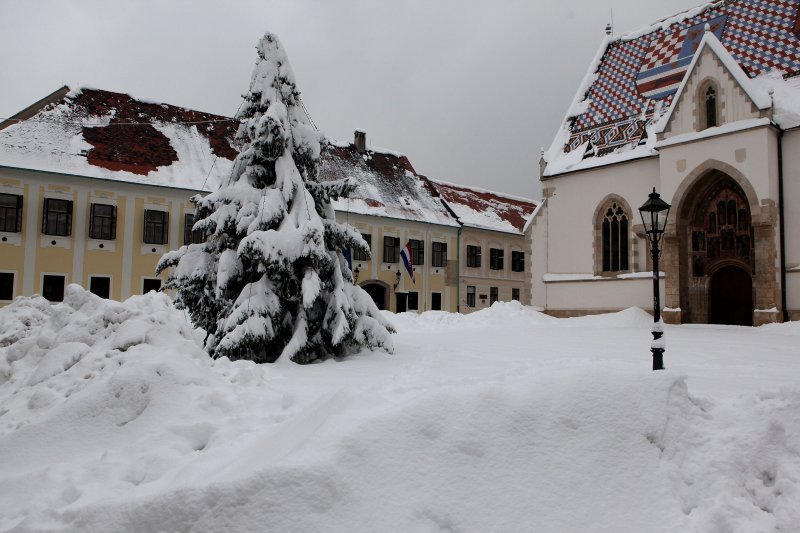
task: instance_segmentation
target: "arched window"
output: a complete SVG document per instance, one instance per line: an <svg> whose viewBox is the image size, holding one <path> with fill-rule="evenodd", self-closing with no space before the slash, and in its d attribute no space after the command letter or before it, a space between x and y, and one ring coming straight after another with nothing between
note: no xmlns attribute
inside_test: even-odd
<svg viewBox="0 0 800 533"><path fill-rule="evenodd" d="M720 126L722 122L720 103L720 90L716 82L712 79L707 79L697 87L696 100L696 109L697 125L698 131L713 127Z"/></svg>
<svg viewBox="0 0 800 533"><path fill-rule="evenodd" d="M600 228L600 242L599 250L601 257L600 265L602 272L616 272L629 270L629 216L625 208L620 201L611 201L601 210Z"/></svg>
<svg viewBox="0 0 800 533"><path fill-rule="evenodd" d="M718 125L717 100L716 90L713 86L709 85L705 92L704 96L705 110L706 122L705 124L706 128L714 127Z"/></svg>

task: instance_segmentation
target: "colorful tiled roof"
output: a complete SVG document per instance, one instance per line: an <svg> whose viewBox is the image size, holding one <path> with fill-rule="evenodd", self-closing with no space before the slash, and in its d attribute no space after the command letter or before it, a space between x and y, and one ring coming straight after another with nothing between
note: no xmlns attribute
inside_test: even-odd
<svg viewBox="0 0 800 533"><path fill-rule="evenodd" d="M13 120L3 124L0 130L0 165L98 178L198 190L213 190L229 173L237 152L232 143L239 123L229 118L170 105L142 100L126 94L88 88L72 91L65 87L43 101L40 108L22 111L19 121Z"/></svg>
<svg viewBox="0 0 800 533"><path fill-rule="evenodd" d="M643 141L647 124L668 109L698 46L707 25L744 71L751 78L779 69L788 78L800 75L800 0L733 0L713 3L665 20L641 31L619 37L608 42L586 93L578 97L585 104L567 125L565 153L574 150L588 142L592 149L588 153L601 156L624 146L634 146Z"/></svg>
<svg viewBox="0 0 800 533"><path fill-rule="evenodd" d="M347 178L353 179L358 184L350 198L334 201L336 211L386 217L449 226L459 226L458 222L443 204L436 190L426 178L417 174L406 156L377 149L369 149L363 154L358 152L354 145L330 142L324 142L322 146L319 180L330 181Z"/></svg>
<svg viewBox="0 0 800 533"><path fill-rule="evenodd" d="M530 200L476 188L435 181L431 181L449 207L456 215L461 223L465 226L509 233L522 234L527 221L536 208L536 204Z"/></svg>

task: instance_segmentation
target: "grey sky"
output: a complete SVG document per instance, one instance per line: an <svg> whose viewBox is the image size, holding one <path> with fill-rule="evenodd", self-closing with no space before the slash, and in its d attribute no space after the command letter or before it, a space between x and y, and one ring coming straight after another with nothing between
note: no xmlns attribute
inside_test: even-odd
<svg viewBox="0 0 800 533"><path fill-rule="evenodd" d="M616 33L628 31L699 4L698 0L637 0L540 2L505 0L491 2L415 0L406 1L330 0L132 1L0 0L0 116L7 117L66 83L96 87L224 115L234 114L248 85L257 40L267 29L279 35L286 48L305 102L316 124L330 137L350 141L355 127L366 129L368 144L405 152L417 171L432 178L532 197L539 195L538 174L539 147L549 145L604 34L613 7Z"/></svg>

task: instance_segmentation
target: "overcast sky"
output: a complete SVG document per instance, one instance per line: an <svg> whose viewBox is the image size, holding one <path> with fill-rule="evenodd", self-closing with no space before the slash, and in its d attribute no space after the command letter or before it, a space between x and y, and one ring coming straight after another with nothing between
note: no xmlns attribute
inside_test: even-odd
<svg viewBox="0 0 800 533"><path fill-rule="evenodd" d="M432 178L530 197L539 196L538 165L540 147L549 145L602 38L613 7L616 33L626 32L699 4L698 0L594 0L536 1L339 0L113 1L103 0L0 0L0 117L8 117L65 84L91 86L228 116L235 112L248 85L258 39L267 30L277 34L285 46L306 105L315 123L330 137L351 141L354 128L364 128L368 144L406 153L417 171Z"/></svg>

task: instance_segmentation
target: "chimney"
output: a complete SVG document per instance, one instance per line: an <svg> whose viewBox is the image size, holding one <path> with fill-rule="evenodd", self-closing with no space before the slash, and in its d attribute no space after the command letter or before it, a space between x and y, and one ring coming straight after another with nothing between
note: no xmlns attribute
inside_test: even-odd
<svg viewBox="0 0 800 533"><path fill-rule="evenodd" d="M366 152L366 132L360 129L356 129L354 132L354 145L357 151L362 154Z"/></svg>

